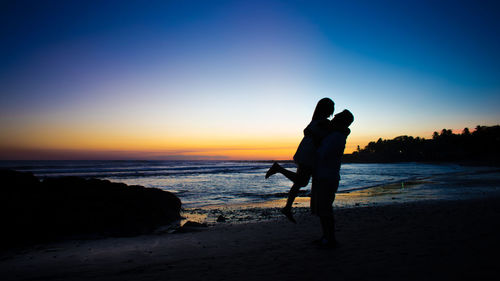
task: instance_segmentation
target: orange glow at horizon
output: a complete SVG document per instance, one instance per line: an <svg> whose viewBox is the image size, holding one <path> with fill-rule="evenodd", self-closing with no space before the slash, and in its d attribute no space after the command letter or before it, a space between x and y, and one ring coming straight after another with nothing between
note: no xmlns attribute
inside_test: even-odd
<svg viewBox="0 0 500 281"><path fill-rule="evenodd" d="M64 141L52 143L48 142L39 142L37 146L20 143L0 146L0 153L2 159L30 159L30 154L33 159L76 159L80 158L91 159L181 159L187 159L254 160L291 160L301 139L295 138L263 141L263 139L244 140L240 139L224 140L215 138L195 139L176 139L170 140L132 139L104 139L95 138L87 141L82 139L78 142L68 142ZM349 139L346 145L345 153L351 153L356 150L358 143Z"/></svg>
<svg viewBox="0 0 500 281"><path fill-rule="evenodd" d="M291 160L302 137L302 121L267 124L272 121L253 120L243 125L239 123L232 124L218 120L206 123L198 123L164 122L153 119L139 121L133 118L119 120L123 122L113 122L106 120L84 123L66 124L67 118L49 119L45 123L30 117L30 122L26 122L25 126L8 128L9 134L0 134L0 159L8 160L21 159L102 159L185 159L270 160ZM351 153L357 150L358 144L362 149L371 141L376 141L379 137L390 139L398 136L386 133L373 137L371 132L359 127L354 123L346 144L345 153ZM412 135L429 137L433 132L423 132Z"/></svg>

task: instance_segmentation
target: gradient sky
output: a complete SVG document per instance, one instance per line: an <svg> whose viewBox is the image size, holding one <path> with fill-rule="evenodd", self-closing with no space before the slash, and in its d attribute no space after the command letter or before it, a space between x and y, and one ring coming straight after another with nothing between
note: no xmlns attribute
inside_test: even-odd
<svg viewBox="0 0 500 281"><path fill-rule="evenodd" d="M290 159L302 137L302 130L310 121L316 102L325 96L335 100L337 112L349 108L356 117L346 149L347 153L378 138L391 138L401 135L428 137L444 128L459 130L478 125L495 125L500 123L500 12L498 1L344 1L194 1L1 1L0 7L0 159Z"/></svg>

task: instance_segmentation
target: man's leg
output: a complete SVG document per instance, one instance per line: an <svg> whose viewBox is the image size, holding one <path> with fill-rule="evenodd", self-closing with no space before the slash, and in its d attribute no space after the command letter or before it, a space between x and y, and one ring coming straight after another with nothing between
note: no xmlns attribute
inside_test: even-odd
<svg viewBox="0 0 500 281"><path fill-rule="evenodd" d="M336 241L335 230L335 222L333 214L332 216L324 216L320 217L321 224L323 229L323 236L329 241Z"/></svg>
<svg viewBox="0 0 500 281"><path fill-rule="evenodd" d="M326 216L320 216L320 220L322 228L323 233L323 237L321 241L321 246L330 247L335 247L337 243L336 237L335 234L335 222L334 217L333 215L331 215Z"/></svg>
<svg viewBox="0 0 500 281"><path fill-rule="evenodd" d="M334 216L333 203L335 198L335 194L338 188L338 181L330 182L327 181L320 185L320 189L321 195L319 204L320 204L319 210L320 220L323 232L322 247L333 248L337 246L335 231L335 221Z"/></svg>

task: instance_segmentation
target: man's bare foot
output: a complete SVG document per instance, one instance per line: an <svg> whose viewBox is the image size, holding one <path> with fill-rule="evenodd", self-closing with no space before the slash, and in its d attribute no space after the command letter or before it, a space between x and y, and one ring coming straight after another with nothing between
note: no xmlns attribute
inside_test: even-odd
<svg viewBox="0 0 500 281"><path fill-rule="evenodd" d="M277 173L279 165L277 162L274 162L272 166L270 167L265 176L266 179L275 174L276 173Z"/></svg>
<svg viewBox="0 0 500 281"><path fill-rule="evenodd" d="M293 216L292 211L291 213L291 209L286 208L282 208L284 209L281 209L281 213L282 213L292 222L296 224L297 223Z"/></svg>

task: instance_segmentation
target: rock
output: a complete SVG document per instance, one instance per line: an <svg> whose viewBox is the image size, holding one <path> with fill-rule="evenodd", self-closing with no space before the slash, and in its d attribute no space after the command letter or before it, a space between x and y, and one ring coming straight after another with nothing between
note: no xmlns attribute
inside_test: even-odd
<svg viewBox="0 0 500 281"><path fill-rule="evenodd" d="M226 222L226 219L223 215L219 215L216 221L219 222Z"/></svg>
<svg viewBox="0 0 500 281"><path fill-rule="evenodd" d="M42 242L83 235L104 237L109 236L131 236L151 232L158 227L179 219L180 215L181 201L172 193L153 188L147 188L140 186L131 186L121 183L113 183L107 180L87 179L76 177L48 178L41 182L31 173L24 173L8 170L0 170L0 180L2 184L0 191L0 218L3 224L3 233L7 239L0 240L0 247Z"/></svg>

